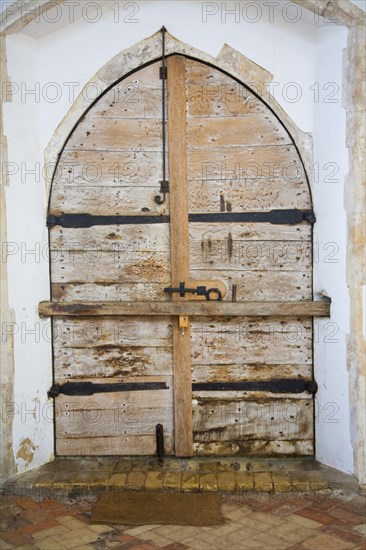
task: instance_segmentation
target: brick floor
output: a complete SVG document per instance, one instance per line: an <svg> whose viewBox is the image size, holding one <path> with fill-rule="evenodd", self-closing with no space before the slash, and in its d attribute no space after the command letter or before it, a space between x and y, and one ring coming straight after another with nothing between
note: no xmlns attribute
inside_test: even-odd
<svg viewBox="0 0 366 550"><path fill-rule="evenodd" d="M27 497L3 495L1 499L1 528L0 549L5 550L13 548L42 550L87 549L101 550L107 548L145 550L154 550L161 548L168 550L200 549L251 550L359 550L366 549L366 539L364 535L366 498L351 492L336 492L323 495L319 509L319 495L299 494L230 494L222 495L223 525L196 527L169 525L162 526L154 525L132 526L124 525L92 525L89 519L98 496L38 500Z"/></svg>
<svg viewBox="0 0 366 550"><path fill-rule="evenodd" d="M152 457L137 459L92 458L74 459L59 459L38 469L12 479L4 484L0 505L2 515L0 545L1 550L13 548L42 550L83 549L101 550L112 548L151 550L162 548L169 550L199 549L252 550L366 550L365 497L357 494L357 487L353 478L325 467L310 459L248 459L240 457L217 459L165 459L163 465ZM222 497L222 507L225 520L222 525L209 527L165 526L91 525L90 516L98 496L104 490L117 491L144 491L219 492Z"/></svg>

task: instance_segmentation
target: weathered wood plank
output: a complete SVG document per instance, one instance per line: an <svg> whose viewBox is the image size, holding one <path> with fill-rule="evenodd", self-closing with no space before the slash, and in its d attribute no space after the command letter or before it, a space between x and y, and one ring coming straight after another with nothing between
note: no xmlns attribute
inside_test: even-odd
<svg viewBox="0 0 366 550"><path fill-rule="evenodd" d="M224 270L209 269L203 270L197 270L192 269L191 272L194 277L215 278L223 280L226 284L229 290L228 299L230 299L231 289L233 284L237 284L237 301L279 301L312 300L312 275L309 270L304 272L298 271L246 271L230 270L228 265Z"/></svg>
<svg viewBox="0 0 366 550"><path fill-rule="evenodd" d="M65 410L57 412L57 421L56 438L92 438L97 437L103 434L103 437L134 436L154 435L156 424L161 423L164 427L164 436L171 438L173 431L173 408L145 408L137 407L133 402L124 407L118 407L118 404L113 410L106 410L100 409L98 402L90 403L85 404L86 406L84 410L73 411Z"/></svg>
<svg viewBox="0 0 366 550"><path fill-rule="evenodd" d="M135 455L150 456L156 454L156 438L155 434L147 436L135 436L126 434L118 437L104 437L82 438L56 439L56 452L58 456L102 456L106 455L131 456ZM164 442L165 455L172 455L174 450L173 442L169 437Z"/></svg>
<svg viewBox="0 0 366 550"><path fill-rule="evenodd" d="M187 135L190 150L197 148L204 148L208 150L212 147L230 147L236 150L244 146L280 145L287 144L291 144L291 138L287 132L274 116L257 115L255 114L242 116L217 118L207 117L192 117L187 119Z"/></svg>
<svg viewBox="0 0 366 550"><path fill-rule="evenodd" d="M271 441L286 440L311 439L312 435L313 413L313 400L275 399L262 402L247 401L224 401L220 402L207 400L193 399L193 425L195 442L228 441L263 440Z"/></svg>
<svg viewBox="0 0 366 550"><path fill-rule="evenodd" d="M267 223L253 223L255 222L243 223L230 222L224 224L215 222L211 223L204 223L197 222L189 224L189 237L191 241L213 241L228 240L230 235L233 240L238 241L260 240L283 241L311 241L312 226L305 222L297 225L279 225Z"/></svg>
<svg viewBox="0 0 366 550"><path fill-rule="evenodd" d="M256 440L240 441L218 442L194 442L193 446L195 455L204 456L232 456L236 455L257 457L261 456L265 457L294 456L308 456L314 454L314 448L313 439L308 440L276 441L260 441ZM223 484L220 489L225 490L225 484Z"/></svg>
<svg viewBox="0 0 366 550"><path fill-rule="evenodd" d="M205 181L191 180L189 186L189 213L214 212L226 211L231 212L256 211L270 211L274 209L311 209L311 203L307 185L304 181L294 183L283 180L274 180L262 178L257 181L249 181L231 180L219 181L211 180Z"/></svg>
<svg viewBox="0 0 366 550"><path fill-rule="evenodd" d="M296 301L311 300L312 296L311 281L311 272L293 272L267 271L259 272L247 271L243 273L238 271L210 271L194 273L197 281L199 274L204 274L207 280L209 275L225 281L229 292L226 300L230 300L232 284L237 284L237 301ZM161 289L172 285L168 274L166 279L160 283L150 283L146 282L138 283L124 283L120 284L106 283L95 284L91 283L52 283L52 299L56 302L84 301L88 302L131 301L170 301L170 296Z"/></svg>
<svg viewBox="0 0 366 550"><path fill-rule="evenodd" d="M87 115L78 125L66 145L66 150L88 150L92 151L96 150L101 151L107 150L118 151L147 151L151 150L160 151L162 146L162 127L161 120L157 119L137 119L133 118L119 119L94 118Z"/></svg>
<svg viewBox="0 0 366 550"><path fill-rule="evenodd" d="M193 362L197 364L204 365L222 364L223 365L235 363L240 364L241 362L250 363L259 363L276 364L281 363L292 364L311 364L312 360L312 338L310 333L304 333L299 336L296 333L292 336L294 341L289 341L289 337L277 332L271 333L254 332L248 333L243 337L238 339L235 334L220 335L210 335L192 332L192 346Z"/></svg>
<svg viewBox="0 0 366 550"><path fill-rule="evenodd" d="M165 281L170 272L170 252L139 251L133 246L126 250L116 251L85 250L81 251L50 251L51 261L52 281L62 283L77 282L81 283L120 282L156 282Z"/></svg>
<svg viewBox="0 0 366 550"><path fill-rule="evenodd" d="M87 318L55 318L53 328L54 343L61 348L90 348L101 345L133 346L162 347L171 347L172 326L170 318L128 317L122 317L117 319L112 317L105 317L99 318L93 317Z"/></svg>
<svg viewBox="0 0 366 550"><path fill-rule="evenodd" d="M102 303L72 302L68 303L48 302L40 302L39 307L39 315L44 316L75 316L116 315L188 315L211 316L253 316L257 317L268 316L330 316L330 302L326 301L270 302L248 302L186 301L178 302L173 302L106 302Z"/></svg>
<svg viewBox="0 0 366 550"><path fill-rule="evenodd" d="M168 224L139 224L137 225L125 225L95 226L88 228L65 228L58 226L52 227L50 231L50 250L81 250L126 251L137 251L141 252L150 251L170 251L170 233Z"/></svg>
<svg viewBox="0 0 366 550"><path fill-rule="evenodd" d="M138 378L134 377L134 381L157 381L166 382L168 389L160 390L152 390L100 393L89 396L76 396L60 394L55 401L57 411L70 411L70 415L74 411L83 411L90 404L98 403L98 407L102 410L114 410L119 409L124 410L128 405L132 403L136 405L138 409L142 409L146 408L148 402L148 408L173 408L172 376L147 376ZM81 379L83 381L90 381L94 383L112 384L120 382L131 381L133 378L100 378ZM74 379L73 381L80 381L80 379Z"/></svg>
<svg viewBox="0 0 366 550"><path fill-rule="evenodd" d="M257 99L248 89L236 82L224 76L218 77L214 74L212 82L212 74L211 77L211 82L204 82L193 84L188 84L187 90L188 100L188 115L192 117L225 117L240 116L254 114L258 115L267 114L268 116L269 111L265 104ZM188 71L188 79L191 78Z"/></svg>
<svg viewBox="0 0 366 550"><path fill-rule="evenodd" d="M211 268L215 270L222 270L226 269L244 271L271 271L275 270L286 271L302 271L311 270L312 258L312 243L301 241L234 241L229 233L227 240L214 241L210 239L203 241L190 241L190 255L191 269L198 273L202 270L206 271Z"/></svg>
<svg viewBox="0 0 366 550"><path fill-rule="evenodd" d="M177 56L168 58L167 68L168 74L168 128L169 150L174 152L169 158L171 225L171 263L172 285L177 288L180 281L187 281L189 277L188 190L186 124L186 79L185 58ZM178 327L178 320L176 317L173 321L174 404L175 456L191 456L193 439L192 428L192 416L191 355L190 332L189 325L184 335ZM178 301L179 297L173 293L172 298L172 305Z"/></svg>
<svg viewBox="0 0 366 550"><path fill-rule="evenodd" d="M154 199L159 189L159 185L157 181L155 187L146 187L142 186L130 187L108 187L62 186L58 185L53 192L52 205L52 214L57 215L64 213L86 213L94 215L163 215L169 213L169 202L160 205L156 204Z"/></svg>
<svg viewBox="0 0 366 550"><path fill-rule="evenodd" d="M118 284L108 283L101 283L97 284L89 283L80 284L76 283L54 283L51 285L52 291L52 299L57 302L84 301L88 302L119 301L170 301L170 296L166 293L162 292L162 288L169 287L171 283L168 273L165 279L158 283L143 282L139 283L134 282Z"/></svg>
<svg viewBox="0 0 366 550"><path fill-rule="evenodd" d="M304 177L304 169L294 145L274 145L264 146L249 146L237 148L227 147L214 147L188 150L188 171L190 180L219 180L223 181L232 179L244 181L251 180L261 177L270 179L283 179L295 182Z"/></svg>
<svg viewBox="0 0 366 550"><path fill-rule="evenodd" d="M162 150L154 151L112 151L65 150L61 156L53 182L52 193L59 186L75 186L79 188L90 187L142 186L147 187L156 187L162 178ZM51 210L53 205L51 200Z"/></svg>
<svg viewBox="0 0 366 550"><path fill-rule="evenodd" d="M70 348L54 343L54 365L56 382L76 377L83 378L99 377L103 376L110 379L117 376L150 375L161 375L170 374L172 369L172 350L171 346L150 347L146 345L119 345L111 344L82 348Z"/></svg>
<svg viewBox="0 0 366 550"><path fill-rule="evenodd" d="M297 365L293 364L289 365L277 364L262 364L258 363L248 364L236 363L221 365L202 365L192 361L192 382L226 382L238 380L255 381L260 381L274 379L287 379L296 378L306 380L312 380L312 364L302 365ZM246 361L245 353L241 359Z"/></svg>
<svg viewBox="0 0 366 550"><path fill-rule="evenodd" d="M116 85L110 90L102 96L89 112L90 116L106 116L116 118L138 117L139 118L161 118L161 81L159 77L159 69L162 62L158 61L131 74Z"/></svg>

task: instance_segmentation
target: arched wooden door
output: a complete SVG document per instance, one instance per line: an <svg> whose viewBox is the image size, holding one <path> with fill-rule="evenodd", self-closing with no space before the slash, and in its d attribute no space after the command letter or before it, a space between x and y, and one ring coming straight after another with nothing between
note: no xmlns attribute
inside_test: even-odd
<svg viewBox="0 0 366 550"><path fill-rule="evenodd" d="M164 202L156 199L162 178L162 85L159 61L142 68L114 86L93 105L74 129L63 149L52 187L48 220L50 229L52 302L40 304L41 313L53 315L54 385L50 394L56 402L56 448L59 455L118 455L155 454L155 425L163 424L165 453L184 457L192 454L303 455L313 454L312 315L326 315L325 304L312 302L312 207L308 184L299 154L288 132L267 105L236 80L209 65L176 54L167 59L167 166L170 189ZM187 287L219 288L224 300L214 291L207 301L204 295L163 290L179 288L182 282Z"/></svg>

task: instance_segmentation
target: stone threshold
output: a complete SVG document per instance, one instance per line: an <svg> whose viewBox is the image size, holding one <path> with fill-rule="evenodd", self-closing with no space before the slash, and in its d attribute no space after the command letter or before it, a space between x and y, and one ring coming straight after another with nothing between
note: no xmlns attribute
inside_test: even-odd
<svg viewBox="0 0 366 550"><path fill-rule="evenodd" d="M155 457L72 457L64 458L60 457L49 463L38 468L11 478L3 483L1 489L3 494L23 495L41 499L56 495L70 497L92 495L106 490L121 491L164 491L187 492L253 493L319 493L328 491L357 492L358 486L354 477L325 466L311 458L265 459L243 457L197 458L184 459L168 457L161 462Z"/></svg>

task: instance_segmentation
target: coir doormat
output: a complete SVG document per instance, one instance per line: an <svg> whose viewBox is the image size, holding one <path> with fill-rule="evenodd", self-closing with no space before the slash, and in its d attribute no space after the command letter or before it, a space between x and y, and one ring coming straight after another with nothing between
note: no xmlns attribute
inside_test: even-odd
<svg viewBox="0 0 366 550"><path fill-rule="evenodd" d="M220 524L223 520L221 509L221 496L207 493L175 493L121 492L109 492L104 494L99 498L92 516L92 522L105 524L114 523L129 525L157 524L162 525L168 524L179 525L194 525L199 526Z"/></svg>

